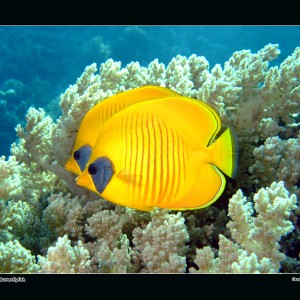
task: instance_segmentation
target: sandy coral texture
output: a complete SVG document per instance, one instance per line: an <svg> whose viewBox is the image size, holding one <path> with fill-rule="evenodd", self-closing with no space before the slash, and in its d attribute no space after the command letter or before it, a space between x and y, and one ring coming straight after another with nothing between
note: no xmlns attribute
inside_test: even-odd
<svg viewBox="0 0 300 300"><path fill-rule="evenodd" d="M191 272L220 273L273 273L299 270L299 210L298 206L300 165L299 160L300 48L296 48L279 66L270 67L269 62L277 58L280 53L278 45L269 44L256 53L246 50L235 52L225 64L211 67L205 57L193 54L189 57L178 55L166 66L155 59L145 68L135 61L122 68L121 63L108 59L97 68L96 62L86 67L82 75L60 97L61 116L55 121L41 108L29 108L26 117L26 124L16 126L18 139L11 147L11 157L0 157L0 273L38 273L136 273L140 272L177 273ZM198 211L176 212L157 209L149 213L114 205L75 185L73 175L65 171L64 165L70 155L79 125L86 112L97 103L110 96L123 91L148 84L168 87L183 95L204 101L214 107L220 114L224 128L233 127L236 133L239 145L239 168L235 180L230 180L222 197L210 207Z"/></svg>

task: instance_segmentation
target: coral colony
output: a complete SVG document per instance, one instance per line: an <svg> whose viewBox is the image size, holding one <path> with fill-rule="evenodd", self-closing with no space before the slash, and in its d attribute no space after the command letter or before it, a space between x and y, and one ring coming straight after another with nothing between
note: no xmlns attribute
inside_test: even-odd
<svg viewBox="0 0 300 300"><path fill-rule="evenodd" d="M18 125L16 129L19 138L11 147L11 157L0 157L0 272L11 273L17 272L48 273L98 272L131 273L145 272L188 273L197 272L212 273L258 273L299 272L299 218L300 210L297 202L300 192L299 186L300 164L299 114L300 104L300 47L296 49L280 66L270 67L269 63L280 54L277 44L269 44L255 54L246 49L235 53L223 66L216 65L210 70L208 61L202 56L175 56L167 66L155 59L146 67L141 67L138 62L133 62L122 68L120 63L109 59L97 69L96 64L88 65L75 84L70 86L60 98L61 116L56 120L52 120L43 109L30 108L27 113L25 126ZM165 86L183 95L204 101L213 107L220 115L223 128L232 127L235 131L239 146L239 164L235 180L229 180L224 194L212 205L202 209L178 212L155 208L153 212L144 212L113 204L76 184L74 175L64 169L65 162L69 159L79 126L84 115L98 102L117 93L145 85Z"/></svg>

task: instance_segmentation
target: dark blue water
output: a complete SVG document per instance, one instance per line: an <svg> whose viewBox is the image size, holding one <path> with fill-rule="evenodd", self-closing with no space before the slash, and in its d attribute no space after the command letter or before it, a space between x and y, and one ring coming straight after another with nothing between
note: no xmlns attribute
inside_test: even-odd
<svg viewBox="0 0 300 300"><path fill-rule="evenodd" d="M280 43L281 56L271 64L280 64L300 43L300 27L286 26L139 26L32 26L24 27L0 26L0 118L2 124L0 134L0 155L9 155L9 149L12 142L16 140L15 127L18 123L24 122L24 116L29 106L42 107L50 110L49 103L58 103L58 96L79 77L86 66L96 61L97 65L109 58L121 61L123 66L132 61L138 61L142 66L146 66L156 58L167 65L172 58L178 54L188 56L194 53L206 57L212 67L217 63L223 64L231 56L234 51L249 49L254 53L269 43ZM59 113L57 105L57 114L52 117L58 117Z"/></svg>

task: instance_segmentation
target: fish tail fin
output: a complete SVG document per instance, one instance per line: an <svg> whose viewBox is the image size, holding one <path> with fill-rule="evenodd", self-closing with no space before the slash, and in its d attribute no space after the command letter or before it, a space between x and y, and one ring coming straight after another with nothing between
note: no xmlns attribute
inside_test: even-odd
<svg viewBox="0 0 300 300"><path fill-rule="evenodd" d="M236 174L237 166L237 160L238 156L237 152L238 148L237 146L236 137L232 129L228 128L228 129L224 131L222 135L212 144L208 147L209 161L211 163L220 169L224 173L229 177L234 178Z"/></svg>

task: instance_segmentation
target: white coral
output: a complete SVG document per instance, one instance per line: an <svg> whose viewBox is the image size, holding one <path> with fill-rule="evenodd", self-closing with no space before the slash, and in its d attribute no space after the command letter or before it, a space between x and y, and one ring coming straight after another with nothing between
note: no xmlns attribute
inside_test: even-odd
<svg viewBox="0 0 300 300"><path fill-rule="evenodd" d="M10 196L11 192L13 192L20 184L20 180L19 176L16 176L18 168L18 161L17 161L15 156L10 156L6 161L5 156L1 156L0 159L0 198L8 200Z"/></svg>
<svg viewBox="0 0 300 300"><path fill-rule="evenodd" d="M167 213L166 211L157 209L151 213L151 222L147 225L145 229L137 228L133 229L133 242L135 245L135 250L140 252L141 259L148 272L163 273L181 273L185 272L186 262L185 254L187 249L185 243L189 240L187 229L184 223L184 219L180 213L174 214Z"/></svg>
<svg viewBox="0 0 300 300"><path fill-rule="evenodd" d="M232 220L228 222L227 226L230 230L234 242L221 235L219 237L219 246L218 257L214 258L212 250L208 247L198 250L194 261L198 265L199 269L191 268L190 272L218 272L255 273L278 272L280 268L280 263L285 258L285 254L281 252L279 242L282 237L286 235L295 228L289 218L291 212L296 209L296 197L294 194L290 195L284 186L283 182L273 182L269 188L259 190L253 197L254 205L246 199L240 190L229 200L229 210L228 214ZM253 216L255 210L256 216Z"/></svg>
<svg viewBox="0 0 300 300"><path fill-rule="evenodd" d="M72 247L70 241L66 235L62 236L64 237L59 237L55 245L48 248L47 257L38 256L38 263L41 267L40 272L43 273L87 273L91 271L90 262L89 258L90 258L89 252L83 245L81 241L79 241L77 246Z"/></svg>
<svg viewBox="0 0 300 300"><path fill-rule="evenodd" d="M284 181L287 187L290 187L297 183L300 177L300 154L299 150L300 146L300 142L299 138L297 139L291 138L287 140L283 140L276 136L268 138L263 145L258 147L254 149L253 154L255 158L255 163L249 167L249 171L264 184L269 184L273 181Z"/></svg>
<svg viewBox="0 0 300 300"><path fill-rule="evenodd" d="M13 240L8 242L4 244L5 243L0 242L0 273L34 273L39 270L39 266L35 263L35 258L30 251L24 248L17 240Z"/></svg>
<svg viewBox="0 0 300 300"><path fill-rule="evenodd" d="M82 204L83 198L76 197L72 198L70 193L64 196L62 193L57 194L52 194L47 200L49 204L43 212L43 222L45 225L59 236L64 236L62 235L68 234L70 237L79 239L82 237L83 231L84 226L82 224L84 216Z"/></svg>

